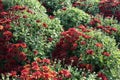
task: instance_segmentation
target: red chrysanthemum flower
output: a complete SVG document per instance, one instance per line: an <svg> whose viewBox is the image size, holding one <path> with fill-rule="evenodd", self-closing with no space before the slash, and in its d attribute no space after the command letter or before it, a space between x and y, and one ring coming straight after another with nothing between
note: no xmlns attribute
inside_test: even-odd
<svg viewBox="0 0 120 80"><path fill-rule="evenodd" d="M94 51L90 49L85 51L87 52L85 53L92 55L94 54Z"/></svg>
<svg viewBox="0 0 120 80"><path fill-rule="evenodd" d="M103 52L102 54L109 57L110 55L110 53L108 52Z"/></svg>
<svg viewBox="0 0 120 80"><path fill-rule="evenodd" d="M104 47L103 46L103 44L101 43L97 43L94 45L100 48Z"/></svg>

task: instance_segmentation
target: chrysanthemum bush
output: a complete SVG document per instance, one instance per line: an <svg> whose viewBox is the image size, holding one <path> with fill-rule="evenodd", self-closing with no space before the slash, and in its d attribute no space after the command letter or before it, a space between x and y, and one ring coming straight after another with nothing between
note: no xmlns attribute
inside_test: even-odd
<svg viewBox="0 0 120 80"><path fill-rule="evenodd" d="M116 44L115 40L109 37L110 36L105 36L102 32L98 31L94 31L90 29L85 28L85 26L81 25L77 27L80 29L71 28L67 31L61 33L61 37L60 41L56 44L56 47L52 54L53 59L58 59L63 60L64 64L72 64L73 66L77 66L79 68L85 68L86 70L90 70L92 72L98 72L103 71L105 75L107 75L108 76L104 77L109 79L114 77L113 73L111 71L113 66L117 67L118 65L118 59L120 59L115 57L118 56L120 52L117 47ZM109 72L109 77L108 74Z"/></svg>
<svg viewBox="0 0 120 80"><path fill-rule="evenodd" d="M71 74L70 71L69 71L66 69L60 68L62 69L58 68L61 69L57 71L56 69L55 71L55 65L54 67L52 63L51 65L51 61L49 59L45 59L44 57L44 59L36 58L37 59L33 62L29 64L26 64L20 72L21 73L19 73L15 71L13 71L9 73L7 73L7 76L6 76L2 74L2 79L7 79L5 78L19 80L19 79L22 80L40 80L38 79L47 80L52 80L50 79L55 80L65 80L71 78Z"/></svg>
<svg viewBox="0 0 120 80"><path fill-rule="evenodd" d="M58 63L50 61L49 59L43 58L45 59L36 58L35 61L30 64L26 64L23 68L20 73L15 72L17 71L12 71L12 72L5 74L7 75L2 74L2 78L3 80L8 79L18 80L21 79L19 80L23 79L22 80L26 79L31 80L36 80L40 79L47 80L53 79L51 80L74 80L72 79L77 80L90 79L94 80L98 79L97 80L101 79L99 77L102 75L100 74L104 75L101 73L97 74L94 72L95 73L87 72L86 71L81 69L82 70L79 70L75 67L68 66L64 66L64 69L60 63L60 60Z"/></svg>
<svg viewBox="0 0 120 80"><path fill-rule="evenodd" d="M119 80L120 78L119 73L120 75L120 52L118 48L119 42L120 25L117 20L112 19L117 16L113 14L117 14L119 18L119 2L114 2L117 0L111 1L110 5L105 1L101 2L97 7L99 0L90 1L88 0L80 0L81 2L77 0L47 0L38 1L36 0L3 0L3 4L0 0L0 73L1 74L0 79L7 80L7 79L12 80L70 80ZM104 6L108 6L107 8L111 6L116 6L114 9L110 8L113 12L109 14L103 11L101 11L104 15L110 16L106 18L105 17L88 15L86 12L96 15L97 11L93 11L99 8L101 10ZM45 13L45 8L41 5L41 1L48 11L52 16L47 16ZM83 8L84 5L81 6L80 4L85 4L89 6ZM63 31L62 27L60 24L60 20L63 27L66 31ZM71 7L71 1L72 1L74 7ZM54 16L52 12L57 11ZM80 6L83 10L78 9ZM5 8L8 11L4 11ZM113 18L109 18L113 15ZM50 8L52 10L49 12ZM70 28L75 27L77 28Z"/></svg>
<svg viewBox="0 0 120 80"><path fill-rule="evenodd" d="M105 16L109 16L109 17L113 16L117 18L119 22L120 20L120 1L118 0L101 0L99 6L100 12Z"/></svg>
<svg viewBox="0 0 120 80"><path fill-rule="evenodd" d="M90 15L89 15L83 11L78 9L79 8L68 8L65 10L61 10L63 9L58 10L55 14L55 16L61 20L61 24L63 25L65 30L66 30L72 27L75 27L81 24L85 25L85 24L89 23L90 19Z"/></svg>
<svg viewBox="0 0 120 80"><path fill-rule="evenodd" d="M11 72L13 70L20 71L25 62L26 58L26 54L20 50L26 48L26 44L24 43L12 43L11 40L13 38L13 34L12 33L9 29L10 28L9 21L7 21L3 23L0 23L0 74L3 73ZM0 20L2 19L3 21L3 18L0 19Z"/></svg>
<svg viewBox="0 0 120 80"><path fill-rule="evenodd" d="M116 40L117 44L118 45L119 45L120 41L119 37L120 35L120 24L117 20L112 17L108 17L104 18L104 17L100 15L96 15L93 19L91 19L89 26L94 28L95 29L101 30L103 32L107 35L114 38ZM118 46L118 47L119 47L120 46Z"/></svg>
<svg viewBox="0 0 120 80"><path fill-rule="evenodd" d="M63 68L60 63L52 62L48 59L43 58L45 59L36 58L35 61L30 64L26 64L23 68L20 73L15 72L17 71L12 71L12 72L5 74L7 75L2 74L2 78L3 80L7 79L11 79L15 80L13 79L17 80L22 79L22 80L27 79L34 80L32 79L36 80L40 79L47 80L51 79L54 80L79 80L88 79L97 80L95 79L99 80L99 77L97 77L101 75L95 73L87 72L86 71L81 69L82 70L79 70L75 67L67 66Z"/></svg>
<svg viewBox="0 0 120 80"><path fill-rule="evenodd" d="M35 80L41 79L45 80L45 79L49 80L47 79L52 79L57 80L62 79L64 80L69 79L71 80L71 76L72 76L71 72L68 70L67 69L69 68L65 68L65 69L60 66L60 64L55 64L48 59L43 59L37 58L34 56L35 61L34 62L28 61L30 60L26 58L29 58L29 54L25 54L24 52L21 52L21 50L25 51L22 49L27 47L27 45L22 41L15 42L14 39L15 41L14 37L15 38L14 34L12 34L13 30L12 32L12 28L10 24L11 23L12 23L11 19L12 18L8 19L3 16L8 15L10 14L8 13L4 11L4 13L3 11L1 16L0 14L1 19L0 28L0 35L1 33L0 40L1 40L0 42L1 48L0 46L1 51L0 58L1 56L0 61L1 69L1 73L5 73L6 74L2 74L1 79L6 80L6 79L10 79L14 80L13 79L17 80L21 79L25 80L23 79L37 79ZM37 51L34 51L34 55L38 54ZM24 9L21 7L16 9L22 9L20 8ZM77 75L78 77L79 80L79 75ZM13 17L12 21L14 19ZM73 68L69 69L72 70L72 69ZM25 65L24 67L22 66ZM39 22L38 20L37 22ZM6 68L7 66L7 70ZM2 26L3 25L5 26ZM29 50L29 47L28 48Z"/></svg>
<svg viewBox="0 0 120 80"><path fill-rule="evenodd" d="M47 9L47 13L50 15L53 15L53 12L58 10L59 9L68 8L66 7L71 7L72 6L71 1L72 0L48 0L50 1L46 0L39 0L46 8Z"/></svg>
<svg viewBox="0 0 120 80"><path fill-rule="evenodd" d="M14 42L26 42L26 44L27 44L30 51L38 50L37 51L39 52L39 56L42 55L46 56L45 55L46 53L50 53L51 50L57 40L58 40L60 32L62 31L62 26L60 25L60 21L57 19L56 18L54 19L50 17L50 18L45 14L41 14L35 13L28 8L24 7L25 6L21 6L15 5L17 6L13 6L8 12L8 15L5 17L8 18L12 21L11 24L11 28L12 26L11 31L13 32L14 36L15 37L11 40Z"/></svg>
<svg viewBox="0 0 120 80"><path fill-rule="evenodd" d="M98 13L99 13L99 6L98 8L100 0L71 0L72 2L72 6L75 7L76 7L83 10L84 11L90 14L94 15Z"/></svg>
<svg viewBox="0 0 120 80"><path fill-rule="evenodd" d="M28 6L26 7L30 8L35 11L38 12L42 13L43 11L43 13L46 12L46 9L42 6L38 0L2 0L3 6L4 4L4 9L6 9L6 10L13 6L17 5L24 6Z"/></svg>

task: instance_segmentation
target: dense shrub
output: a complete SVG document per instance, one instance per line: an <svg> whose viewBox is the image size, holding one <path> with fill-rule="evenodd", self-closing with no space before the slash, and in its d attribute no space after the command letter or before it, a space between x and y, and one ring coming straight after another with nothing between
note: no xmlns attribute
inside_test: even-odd
<svg viewBox="0 0 120 80"><path fill-rule="evenodd" d="M52 54L53 58L59 59L64 61L63 62L67 64L71 64L71 63L79 68L85 68L86 70L90 70L91 72L95 71L96 72L103 71L106 75L109 74L109 77L107 76L109 78L114 76L112 72L108 70L112 69L113 66L117 67L118 64L116 64L119 58L114 57L117 56L118 56L120 52L119 51L117 48L116 44L114 39L110 38L109 36L105 36L102 32L98 31L94 31L84 28L86 27L82 25L78 27L81 29L79 30L74 28L70 28L69 30L64 32L61 34L62 38L60 40L56 45L56 48Z"/></svg>
<svg viewBox="0 0 120 80"><path fill-rule="evenodd" d="M10 72L14 70L19 71L20 71L26 60L26 54L24 52L23 53L21 49L23 49L27 47L25 43L12 43L11 40L12 40L14 35L12 33L9 29L11 28L10 25L11 20L10 22L10 20L3 17L4 16L0 14L0 74L3 73Z"/></svg>
<svg viewBox="0 0 120 80"><path fill-rule="evenodd" d="M37 79L44 80L102 80L119 80L120 78L119 73L120 75L120 52L118 48L120 48L120 25L119 21L118 21L113 18L119 19L119 4L118 0L63 0L5 0L0 0L0 75L0 79L5 80L39 80ZM95 16L99 12L99 8L103 17L99 15ZM42 5L46 7L48 14L49 15L45 14L46 10ZM66 29L64 32L62 28ZM98 5L99 1L100 1L99 7ZM61 19L61 24L59 23Z"/></svg>
<svg viewBox="0 0 120 80"><path fill-rule="evenodd" d="M64 26L65 30L66 30L72 27L75 27L81 24L85 25L86 24L90 21L90 16L86 13L83 11L76 8L68 8L65 10L60 10L62 9L59 10L55 13L56 17L60 19L61 20L61 24Z"/></svg>
<svg viewBox="0 0 120 80"><path fill-rule="evenodd" d="M93 28L98 29L105 33L107 35L115 39L117 43L118 46L119 44L118 48L119 47L120 48L119 42L120 44L120 38L119 40L120 34L120 24L117 20L112 17L108 17L104 18L103 16L98 15L96 16L92 19L91 18L90 25L88 26L95 27Z"/></svg>
<svg viewBox="0 0 120 80"><path fill-rule="evenodd" d="M60 63L61 62L55 63L57 62L53 62L48 59L44 59L36 58L36 60L30 64L26 64L22 70L21 69L21 73L20 76L17 75L18 73L14 71L13 71L6 76L4 75L2 75L2 79L16 79L14 80L21 79L36 79L34 80L42 79L46 80L50 79L57 80L74 80L72 79L77 80L90 79L95 80L101 78L101 75L99 78L96 76L99 76L99 74L88 72L87 72L84 70L79 70L75 67L67 66L63 68Z"/></svg>
<svg viewBox="0 0 120 80"><path fill-rule="evenodd" d="M105 16L106 16L112 17L113 16L117 18L119 22L120 20L120 1L118 0L101 0L99 6L100 12Z"/></svg>
<svg viewBox="0 0 120 80"><path fill-rule="evenodd" d="M72 5L70 0L39 0L46 8L49 15L52 14L53 16L53 12L58 10L59 9L66 8L67 7L71 7Z"/></svg>
<svg viewBox="0 0 120 80"><path fill-rule="evenodd" d="M46 9L40 4L38 0L2 0L3 6L4 4L4 9L8 9L13 6L17 5L26 6L31 9L37 12L43 13L41 12L46 12Z"/></svg>
<svg viewBox="0 0 120 80"><path fill-rule="evenodd" d="M98 7L100 0L72 0L73 6L74 7L76 7L90 14L94 15L99 13L99 7Z"/></svg>
<svg viewBox="0 0 120 80"><path fill-rule="evenodd" d="M31 51L38 50L39 53L39 57L43 57L41 56L40 55L45 55L45 53L50 53L51 50L57 40L58 40L60 32L62 31L62 25L61 27L60 22L59 20L55 18L56 19L50 19L47 15L39 14L32 12L28 12L31 11L27 8L23 9L25 10L21 10L17 9L19 10L14 9L16 6L15 6L11 8L13 10L8 11L9 15L5 17L9 18L12 21L11 26L12 26L11 31L13 32L14 36L15 37L11 40L14 42L24 42L28 45L28 49ZM22 8L21 6L17 6L18 7Z"/></svg>

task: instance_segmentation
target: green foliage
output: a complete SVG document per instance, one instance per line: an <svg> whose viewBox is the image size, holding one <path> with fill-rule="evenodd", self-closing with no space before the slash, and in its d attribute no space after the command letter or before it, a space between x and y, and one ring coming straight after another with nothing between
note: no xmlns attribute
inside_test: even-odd
<svg viewBox="0 0 120 80"><path fill-rule="evenodd" d="M111 34L105 33L107 35L111 37L115 38L115 39L117 43L117 45L119 45L118 47L120 48L120 23L117 21L119 20L117 20L112 17L110 18L111 17L107 18L102 17L104 16L96 15L95 18L100 20L100 24L96 24L99 26L99 25L104 26L108 26L112 28L115 28L116 30L117 31ZM103 29L102 31L104 32ZM109 30L108 28L107 30Z"/></svg>
<svg viewBox="0 0 120 80"><path fill-rule="evenodd" d="M10 24L11 26L10 30L13 34L13 36L9 43L13 43L17 45L18 47L17 43L21 43L24 42L27 44L27 48L23 49L20 47L19 49L27 54L27 58L28 64L32 64L30 63L38 58L38 57L43 58L51 58L52 55L53 61L56 57L57 59L62 58L65 60L60 62L57 60L56 62L54 61L48 65L47 66L51 69L49 70L57 71L57 72L63 69L69 70L71 72L72 76L70 79L66 78L62 80L102 80L98 78L98 73L101 72L106 75L103 76L106 77L110 80L120 80L120 52L118 48L120 48L120 23L112 17L113 18L105 18L101 16L94 16L95 15L100 12L99 11L99 4L100 0L2 0L4 6L7 11L7 12L0 13L0 19L1 23L8 22L10 18L11 22ZM4 75L0 76L3 80L19 80L18 78L10 77L9 74L8 75ZM12 7L16 6L17 5L26 7L28 7L23 10L12 10L11 6ZM111 6L110 10L115 14L119 15L117 11L120 11L119 4L117 7L113 8ZM0 35L2 35L2 30L5 30L6 27L10 27L9 25L5 23L3 28L0 24L0 29L1 33ZM93 15L94 17L96 22L93 22L93 25L89 24L90 23L91 17L89 13ZM52 14L57 18L51 18L47 16ZM89 29L85 26L89 25L93 29ZM98 29L99 26L102 26L102 29ZM47 8L48 15L44 13L47 11L46 10ZM63 28L68 31L63 32ZM43 4L46 8L46 9L42 6ZM1 16L3 15L7 15L5 17ZM9 34L6 34L8 37L9 38ZM1 59L0 63L4 61L2 60ZM55 55L51 54L53 52ZM75 27L76 28L71 28L71 27ZM2 37L0 40L2 41ZM66 64L70 64L69 66ZM41 60L38 60L39 61L41 62ZM30 70L33 71L34 73L34 70ZM17 60L17 58L14 59ZM23 46L25 45L24 43ZM55 46L56 43L56 48Z"/></svg>
<svg viewBox="0 0 120 80"><path fill-rule="evenodd" d="M2 0L3 6L4 4L5 9L9 9L11 7L16 5L27 6L29 8L30 8L35 11L38 12L43 13L41 12L46 12L46 9L42 6L38 0Z"/></svg>
<svg viewBox="0 0 120 80"><path fill-rule="evenodd" d="M116 44L115 40L114 39L109 37L110 36L105 36L102 32L98 31L94 31L87 34L93 37L92 38L88 40L84 40L83 38L83 41L86 41L86 45L80 46L79 42L78 41L79 46L77 51L76 49L74 52L74 54L77 53L82 53L83 57L82 61L83 60L82 64L83 63L91 63L93 65L97 66L95 70L97 70L97 69L104 72L109 79L114 80L118 79L119 78L118 74L120 73L116 70L118 69L119 71L120 67L119 69L120 64L119 61L120 52L117 47ZM92 56L86 55L86 54L85 50L87 49L92 49L94 51L94 55ZM103 47L101 48L94 45L97 43L102 43L103 45ZM102 54L103 52L107 52L111 55L109 56L106 55L106 56ZM103 67L104 65L104 69Z"/></svg>
<svg viewBox="0 0 120 80"><path fill-rule="evenodd" d="M44 4L44 5L48 10L48 14L53 14L53 12L58 10L59 9L66 7L71 7L71 5L72 5L70 0L40 0L40 2Z"/></svg>
<svg viewBox="0 0 120 80"><path fill-rule="evenodd" d="M53 49L53 47L56 41L58 40L60 32L62 31L62 25L61 27L60 22L59 20L55 18L56 19L50 19L47 15L39 14L33 14L29 13L25 10L23 11L10 11L10 13L14 14L14 16L10 16L10 18L17 16L18 16L20 17L16 20L13 20L11 24L12 28L11 29L12 33L13 31L14 39L11 41L15 42L19 40L21 40L27 44L28 45L28 49L32 50L30 51L37 50L38 50L39 54L39 57L43 57L43 54L45 57L45 54L50 53L51 49ZM51 39L53 40L50 40Z"/></svg>
<svg viewBox="0 0 120 80"><path fill-rule="evenodd" d="M68 70L71 72L72 76L69 80L85 80L83 79L90 80L98 80L97 75L95 72L92 73L88 71L87 73L84 69L80 69L80 71L78 68L74 67L68 66Z"/></svg>
<svg viewBox="0 0 120 80"><path fill-rule="evenodd" d="M100 0L82 0L84 1L76 0L72 0L74 8L75 7L76 7L84 11L93 15L97 14L98 12L99 14L99 4ZM75 6L74 5L75 3ZM77 4L77 5L76 6L76 4Z"/></svg>
<svg viewBox="0 0 120 80"><path fill-rule="evenodd" d="M61 61L59 60L57 61L55 60L52 67L51 66L52 70L60 71L58 70L67 69L69 72L70 70L71 76L72 74L71 78L67 79L68 80L81 80L85 79L90 80L98 80L97 75L97 73L93 72L92 73L89 71L87 72L83 69L79 69L76 67L72 67L71 65L67 66L69 65L61 65Z"/></svg>
<svg viewBox="0 0 120 80"><path fill-rule="evenodd" d="M116 56L120 56L120 52L116 45L115 39L114 39L110 37L105 35L105 34L98 30L96 31L95 29L94 31L90 29L91 30L84 28L86 27L80 26L78 27L81 29L70 28L69 30L62 33L62 39L61 37L59 44L58 42L55 51L53 53L53 58L59 58L57 59L65 58L66 65L67 64L71 64L69 63L73 61L73 65L77 66L79 68L86 68L84 69L89 70L95 72L99 72L103 71L105 75L109 75L110 76L109 79L112 78L114 78L113 72L109 70L114 70L117 75L118 72L113 69L115 68L117 68L120 63L116 63L119 61L119 57ZM84 66L88 65L87 66L87 67ZM57 47L58 46L60 47ZM113 67L114 65L114 68Z"/></svg>
<svg viewBox="0 0 120 80"><path fill-rule="evenodd" d="M86 13L83 11L76 8L68 8L68 9L64 11L65 10L59 10L55 13L56 17L60 19L61 20L61 24L64 26L65 30L71 28L71 27L75 27L81 24L85 25L86 24L90 21L90 16Z"/></svg>
<svg viewBox="0 0 120 80"><path fill-rule="evenodd" d="M100 15L97 15L94 17L100 20L102 25L105 26L111 26L115 24L119 24L119 22L115 19L112 17L108 17L104 18L104 17Z"/></svg>

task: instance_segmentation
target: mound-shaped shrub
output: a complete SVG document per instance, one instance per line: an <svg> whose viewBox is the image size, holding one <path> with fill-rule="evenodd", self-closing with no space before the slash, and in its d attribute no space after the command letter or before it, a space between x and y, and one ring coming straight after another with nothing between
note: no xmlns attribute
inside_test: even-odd
<svg viewBox="0 0 120 80"><path fill-rule="evenodd" d="M120 35L120 24L117 20L112 17L108 17L104 18L104 17L100 15L96 15L92 20L91 18L90 25L88 26L94 27L92 28L98 29L105 33L107 35L111 37L114 37L115 41L116 39L117 45L119 45L118 47L120 48L120 47L119 42L120 44L120 37L119 39Z"/></svg>
<svg viewBox="0 0 120 80"><path fill-rule="evenodd" d="M56 17L60 19L61 20L61 24L64 26L65 30L66 30L72 27L77 26L81 24L85 25L85 24L89 23L90 19L90 16L86 13L83 11L76 8L68 8L65 10L59 10L55 13Z"/></svg>
<svg viewBox="0 0 120 80"><path fill-rule="evenodd" d="M107 77L105 78L111 79L109 78L114 78L113 72L110 70L114 70L113 68L118 66L120 65L118 60L119 58L120 52L117 47L116 44L115 40L111 38L110 37L103 34L102 32L98 31L94 31L90 29L86 29L85 26L81 25L80 24L79 29L71 28L68 31L62 32L60 41L56 44L56 47L52 54L53 59L57 59L64 60L62 61L66 64L73 64L71 65L76 66L81 69L85 68L86 70L90 70L92 72L96 72L98 73L102 71ZM117 74L117 70L115 73Z"/></svg>
<svg viewBox="0 0 120 80"><path fill-rule="evenodd" d="M112 17L112 16L116 17L119 22L120 20L120 1L118 0L101 0L99 4L99 9L102 14L106 17Z"/></svg>
<svg viewBox="0 0 120 80"><path fill-rule="evenodd" d="M36 12L41 12L39 13L46 12L46 9L42 6L38 0L2 0L3 6L4 4L4 9L8 9L13 6L17 5L26 6L31 9L35 11Z"/></svg>
<svg viewBox="0 0 120 80"><path fill-rule="evenodd" d="M0 74L3 73L5 73L10 72L14 70L19 72L22 68L22 67L24 64L27 58L25 53L21 51L23 50L20 49L24 49L26 48L26 44L24 43L12 43L11 41L13 37L13 35L11 31L10 31L8 26L10 26L7 21L3 23L2 22L2 26L0 22ZM0 20L3 19L1 20L5 20L5 18L0 18Z"/></svg>
<svg viewBox="0 0 120 80"><path fill-rule="evenodd" d="M72 5L70 0L39 0L46 8L49 15L52 14L53 14L53 12L58 10L59 9L66 8L67 7L71 7Z"/></svg>
<svg viewBox="0 0 120 80"><path fill-rule="evenodd" d="M99 13L99 4L100 0L72 0L73 6L74 7L76 7L90 14L94 15L98 13Z"/></svg>
<svg viewBox="0 0 120 80"><path fill-rule="evenodd" d="M3 75L2 74L2 79L16 79L14 80L21 79L35 79L35 80L39 79L43 79L48 80L48 79L57 80L71 80L75 79L77 80L90 79L95 80L101 78L100 76L99 78L96 76L99 76L99 73L98 75L95 73L85 72L85 70L79 70L75 67L67 66L63 68L61 64L60 63L52 62L51 60L47 59L43 58L45 59L36 58L35 61L30 64L26 64L21 71L21 74L20 74L15 71L10 72L7 76Z"/></svg>
<svg viewBox="0 0 120 80"><path fill-rule="evenodd" d="M19 7L21 7L17 9L19 10L13 9L16 7L17 7L17 6L15 6L10 9L12 9L13 10L8 11L8 15L5 17L11 20L12 21L11 24L11 28L12 26L11 30L13 33L14 37L15 38L11 40L14 42L24 42L28 45L28 49L32 51L37 50L38 50L39 54L40 55L46 55L44 54L50 52L56 41L58 40L60 32L62 31L62 25L61 27L60 22L59 20L55 18L56 19L50 19L47 15L39 14L32 12L30 12L30 9L22 7L23 6L18 6ZM25 8L24 9L24 10L22 9L21 11L21 8ZM38 56L40 57L42 56Z"/></svg>

